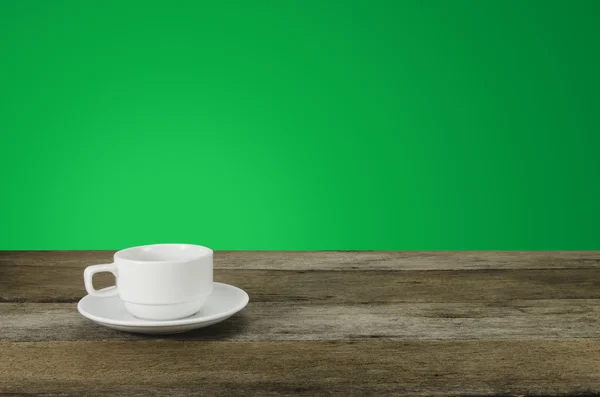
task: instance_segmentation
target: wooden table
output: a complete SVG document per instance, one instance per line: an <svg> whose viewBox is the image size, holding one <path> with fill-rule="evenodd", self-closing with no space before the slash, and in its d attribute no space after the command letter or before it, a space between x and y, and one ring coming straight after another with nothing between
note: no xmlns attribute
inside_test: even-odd
<svg viewBox="0 0 600 397"><path fill-rule="evenodd" d="M301 394L314 396L425 395L600 395L600 252L215 252L215 280L239 286L251 295L247 309L221 324L184 334L156 337L131 334L103 328L77 314L76 303L84 294L82 271L86 265L111 262L112 252L105 251L0 252L0 393L7 395L126 395L279 396ZM96 285L110 285L108 276Z"/></svg>

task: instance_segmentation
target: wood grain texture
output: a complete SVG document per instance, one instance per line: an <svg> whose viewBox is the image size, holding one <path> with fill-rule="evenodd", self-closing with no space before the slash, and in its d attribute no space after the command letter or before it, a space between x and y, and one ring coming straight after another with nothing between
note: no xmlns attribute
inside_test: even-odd
<svg viewBox="0 0 600 397"><path fill-rule="evenodd" d="M438 271L356 271L352 272L332 271L285 271L215 269L215 281L236 285L247 291L253 301L309 302L330 304L348 302L367 304L401 302L456 302L475 301L498 302L520 299L600 299L600 268L581 269L509 270ZM76 302L86 294L83 284L83 267L66 267L56 266L49 268L24 266L0 267L0 300L7 302ZM97 277L97 288L113 284L111 276L104 274Z"/></svg>
<svg viewBox="0 0 600 397"><path fill-rule="evenodd" d="M600 389L600 341L594 340L548 342L544 341L451 341L407 342L381 341L279 342L161 341L141 341L0 343L3 358L0 362L0 392L22 391L26 389L28 393L60 393L64 395L122 395L127 396L160 395L231 396L259 395L276 396L299 394L317 396L442 395L500 395L590 393Z"/></svg>
<svg viewBox="0 0 600 397"><path fill-rule="evenodd" d="M373 305L351 304L315 305L301 303L271 302L253 302L242 312L224 322L211 327L169 337L165 339L190 340L255 341L374 339L399 340L511 340L600 338L600 299L588 300L515 300L504 306L484 303L406 303ZM56 303L12 303L0 305L0 341L45 341L122 340L162 339L155 336L144 336L117 331L102 327L84 318L77 313L74 304Z"/></svg>
<svg viewBox="0 0 600 397"><path fill-rule="evenodd" d="M82 277L84 266L112 261L111 251L0 252L0 395L116 395L135 396L158 395L263 395L366 396L373 395L422 396L600 395L600 252L215 252L215 280L241 286L252 298L247 308L230 319L212 327L174 336L142 336L103 328L77 314L76 302L85 294ZM97 277L98 288L112 283L111 277Z"/></svg>
<svg viewBox="0 0 600 397"><path fill-rule="evenodd" d="M342 270L346 271L359 270L461 270L494 269L539 269L600 268L600 251L216 251L214 256L215 268L222 269L298 270ZM112 257L115 251L0 251L0 266L84 267L89 265L112 262Z"/></svg>

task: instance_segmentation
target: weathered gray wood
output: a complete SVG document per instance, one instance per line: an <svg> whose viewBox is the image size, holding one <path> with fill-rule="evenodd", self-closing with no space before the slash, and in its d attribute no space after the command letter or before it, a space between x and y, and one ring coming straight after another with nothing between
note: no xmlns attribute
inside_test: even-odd
<svg viewBox="0 0 600 397"><path fill-rule="evenodd" d="M583 269L432 271L356 271L352 272L334 271L286 271L215 269L215 280L239 286L248 292L253 301L308 302L327 304L350 302L357 303L428 302L470 302L475 301L500 302L518 299L600 299L600 268ZM26 266L0 267L0 302L76 302L86 294L83 284L83 267L78 268L57 266L49 268ZM98 288L114 283L110 275L98 275Z"/></svg>
<svg viewBox="0 0 600 397"><path fill-rule="evenodd" d="M76 313L76 302L85 294L81 272L89 264L111 262L112 251L64 251L60 252L0 252L0 395L207 395L216 396L255 395L280 396L298 394L321 396L416 395L545 395L600 394L600 252L216 252L215 280L243 287L252 297L248 308L225 322L194 332L166 337L140 336L102 328ZM110 277L100 276L96 283L99 288L110 284Z"/></svg>
<svg viewBox="0 0 600 397"><path fill-rule="evenodd" d="M488 269L555 269L578 268L600 268L600 251L215 251L215 268L224 269L298 270L465 270ZM0 251L0 266L73 267L78 268L94 264L112 262L112 256L115 251Z"/></svg>
<svg viewBox="0 0 600 397"><path fill-rule="evenodd" d="M497 339L506 340L600 338L600 299L590 300L548 300L512 301L505 305L492 305L484 303L405 303L370 305L315 305L293 302L251 302L245 310L227 321L208 328L163 338L185 340L262 341L285 341L368 339L379 338L389 340L486 340ZM112 330L98 325L80 316L73 304L58 303L13 303L0 305L0 341L57 341L162 339L155 336L149 337Z"/></svg>
<svg viewBox="0 0 600 397"><path fill-rule="evenodd" d="M317 341L289 342L156 341L58 342L0 342L0 392L55 393L62 395L117 395L132 396L155 395L236 396L256 395L279 396L302 393L313 396L368 396L391 395L403 396L426 395L443 396L466 395L498 395L594 393L600 390L600 340L571 341L481 341L403 342L387 341L321 342Z"/></svg>

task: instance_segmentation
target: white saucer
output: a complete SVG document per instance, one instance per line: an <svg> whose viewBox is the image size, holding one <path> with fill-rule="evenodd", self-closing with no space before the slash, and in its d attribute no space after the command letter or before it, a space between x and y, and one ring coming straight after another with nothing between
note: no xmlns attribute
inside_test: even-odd
<svg viewBox="0 0 600 397"><path fill-rule="evenodd" d="M127 312L122 302L118 296L105 297L85 296L78 302L78 311L84 316L101 325L118 330L137 333L154 334L170 334L184 332L218 323L230 317L241 310L247 305L249 298L246 292L236 287L226 284L214 282L213 291L209 297L206 304L198 313L186 318L166 321L157 321L140 319Z"/></svg>

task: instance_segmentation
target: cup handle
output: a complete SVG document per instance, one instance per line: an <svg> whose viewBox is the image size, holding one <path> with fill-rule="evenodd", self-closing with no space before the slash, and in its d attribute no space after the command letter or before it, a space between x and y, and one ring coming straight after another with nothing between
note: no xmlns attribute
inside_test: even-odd
<svg viewBox="0 0 600 397"><path fill-rule="evenodd" d="M94 274L102 272L111 272L117 278L117 265L113 263L114 264L103 264L88 266L84 271L84 279L85 287L89 295L99 297L106 297L118 295L118 291L116 285L103 290L98 290L94 289L93 283L92 279Z"/></svg>

